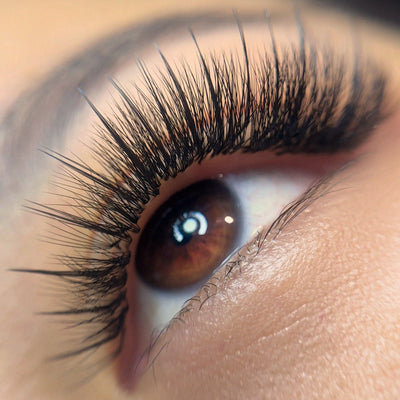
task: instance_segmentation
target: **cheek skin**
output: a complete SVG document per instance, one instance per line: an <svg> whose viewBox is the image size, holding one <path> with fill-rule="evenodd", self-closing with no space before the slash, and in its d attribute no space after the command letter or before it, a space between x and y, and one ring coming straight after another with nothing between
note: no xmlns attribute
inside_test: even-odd
<svg viewBox="0 0 400 400"><path fill-rule="evenodd" d="M317 201L307 211L294 220L271 246L263 246L259 254L249 263L242 265L241 273L235 273L199 311L197 306L183 317L184 321L173 324L162 343L169 343L160 354L151 371L143 377L139 392L156 399L167 398L182 399L227 398L231 399L258 398L286 399L291 398L400 398L400 312L398 308L400 301L400 216L398 212L400 201L399 180L400 114L380 128L367 147L365 156L335 177L335 189ZM151 382L155 379L157 386L156 392ZM145 390L152 387L151 394Z"/></svg>

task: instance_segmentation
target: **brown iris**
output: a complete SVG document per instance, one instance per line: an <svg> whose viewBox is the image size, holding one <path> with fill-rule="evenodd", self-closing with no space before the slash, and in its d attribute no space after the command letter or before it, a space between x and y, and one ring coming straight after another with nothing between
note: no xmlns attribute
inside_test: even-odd
<svg viewBox="0 0 400 400"><path fill-rule="evenodd" d="M188 187L170 197L153 215L143 230L137 248L135 266L138 274L144 282L151 286L161 289L171 289L184 288L200 281L207 277L231 252L236 244L240 226L239 219L240 213L236 198L222 182L215 180L205 180Z"/></svg>

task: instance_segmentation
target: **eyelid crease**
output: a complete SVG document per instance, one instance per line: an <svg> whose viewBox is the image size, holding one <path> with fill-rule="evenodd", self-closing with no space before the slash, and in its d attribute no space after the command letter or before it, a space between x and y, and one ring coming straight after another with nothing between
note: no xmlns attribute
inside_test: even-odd
<svg viewBox="0 0 400 400"><path fill-rule="evenodd" d="M88 330L69 353L72 357L94 347L99 337L116 339L116 349L121 348L124 338L123 326L116 336L114 331L123 324L127 302L123 300L117 309L109 307L125 288L127 270L125 260L131 257L126 243L132 234L139 231L137 220L150 199L158 195L161 182L174 177L195 162L200 163L208 158L240 151L253 153L269 150L278 154L289 153L332 153L350 149L361 143L372 128L382 117L381 108L385 94L386 80L382 73L371 64L355 63L353 72L346 72L346 60L332 50L332 54L301 37L299 49L295 44L289 49L280 49L271 31L272 58L267 52L254 61L248 53L241 23L237 23L243 46L243 58L222 52L220 60L213 56L204 57L193 34L200 59L198 72L184 65L173 69L161 52L166 72L159 71L160 84L152 77L144 64L139 62L147 92L136 87L137 99L133 97L117 83L112 83L121 95L121 104L116 104L113 117L104 116L87 100L104 125L99 127L97 140L92 143L93 164L89 165L77 158L72 159L50 150L44 151L64 166L59 181L65 206L28 202L27 209L62 224L55 228L53 241L61 245L72 245L79 249L77 256L63 256L58 258L63 270L52 273L39 269L28 272L55 276L69 284L70 299L69 308L54 313L66 316L80 309L84 315L85 306L97 307L107 311L93 320L82 319L71 323L88 326ZM107 282L96 280L99 274L81 274L82 270L96 271L102 262L101 274L108 274ZM277 220L285 226L297 215L287 211ZM279 225L277 221L262 241L266 240ZM95 249L97 258L92 257Z"/></svg>

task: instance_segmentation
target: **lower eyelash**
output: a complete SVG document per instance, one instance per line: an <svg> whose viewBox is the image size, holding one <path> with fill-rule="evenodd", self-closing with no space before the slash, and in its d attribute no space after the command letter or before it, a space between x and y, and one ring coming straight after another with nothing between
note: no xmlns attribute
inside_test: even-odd
<svg viewBox="0 0 400 400"><path fill-rule="evenodd" d="M214 296L222 285L226 284L228 280L234 279L233 272L241 273L241 269L244 263L248 264L257 256L262 248L274 242L287 226L291 224L295 219L312 205L316 201L334 191L337 184L336 176L354 163L349 162L336 171L321 178L313 184L297 199L287 205L280 213L270 226L258 230L250 241L237 251L223 266L223 274L214 275L209 281L202 286L196 295L186 301L184 305L171 322L176 321L182 321L185 314L196 308L201 309L208 300Z"/></svg>
<svg viewBox="0 0 400 400"><path fill-rule="evenodd" d="M250 59L241 25L237 23L243 46L243 59L222 53L220 58L204 56L192 35L199 57L199 69L195 70L185 65L173 69L160 51L166 70L159 75L161 84L151 77L145 65L138 62L147 87L147 93L136 87L136 97L132 96L117 83L113 83L121 99L112 118L104 117L82 93L100 120L97 139L92 144L93 165L88 165L77 158L72 159L49 149L43 150L45 154L58 160L62 167L57 183L63 192L56 197L63 200L64 206L29 203L26 209L59 223L49 234L52 242L73 253L57 257L62 270L24 269L18 271L55 277L65 283L70 306L43 314L67 318L69 326L84 328L85 332L73 348L55 355L58 360L87 354L110 342L115 343L113 356L118 356L122 346L125 317L129 307L125 292L127 279L126 267L131 257L129 250L132 235L139 232L138 219L151 198L158 195L161 182L182 172L192 164L219 155L268 150L278 153L331 153L355 147L382 117L381 109L385 94L386 77L370 63L354 60L353 71L348 72L345 59L329 50L316 47L304 39L300 28L300 44L287 50L278 47L271 29L272 55L263 54L255 61Z"/></svg>

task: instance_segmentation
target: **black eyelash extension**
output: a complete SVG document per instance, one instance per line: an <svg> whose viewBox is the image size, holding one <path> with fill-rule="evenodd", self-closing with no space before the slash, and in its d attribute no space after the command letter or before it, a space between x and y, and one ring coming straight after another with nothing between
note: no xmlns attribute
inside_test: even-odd
<svg viewBox="0 0 400 400"><path fill-rule="evenodd" d="M238 28L242 44L242 54L223 53L218 57L202 53L194 34L190 31L198 56L198 67L190 67L184 63L173 67L159 49L165 69L153 76L142 62L138 63L146 89L135 86L133 96L117 82L111 81L120 98L111 117L105 116L83 95L100 120L96 140L91 144L91 165L76 157L68 157L46 148L43 152L59 161L61 168L56 184L63 192L57 195L57 203L44 205L32 202L26 208L53 221L54 229L49 240L69 251L69 255L59 255L60 270L22 269L18 271L50 276L63 281L67 289L68 302L63 309L43 313L67 319L67 326L83 334L72 346L56 355L56 360L79 356L85 357L107 343L114 343L113 356L118 356L123 345L125 317L129 307L126 296L127 266L131 258L129 247L133 235L139 232L138 220L147 203L158 194L161 183L183 172L191 165L219 155L228 155L239 151L252 153L268 150L277 154L290 153L331 153L352 149L364 140L367 134L383 118L382 107L385 97L386 80L382 72L369 61L352 60L348 69L348 59L327 47L320 47L305 38L301 26L299 43L286 47L277 44L269 23L270 50L250 57L242 27L238 21Z"/></svg>

